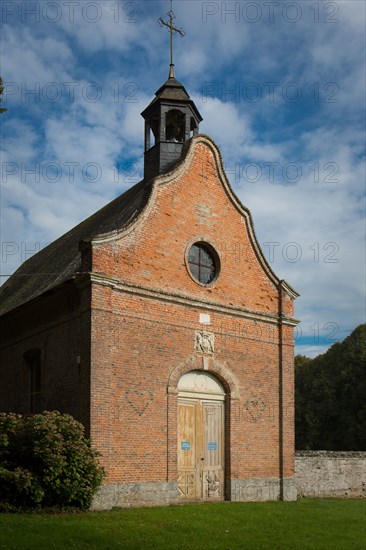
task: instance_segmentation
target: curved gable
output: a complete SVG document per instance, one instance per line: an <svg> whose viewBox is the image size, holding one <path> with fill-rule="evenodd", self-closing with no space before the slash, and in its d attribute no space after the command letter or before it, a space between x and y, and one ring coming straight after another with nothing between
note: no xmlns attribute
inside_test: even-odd
<svg viewBox="0 0 366 550"><path fill-rule="evenodd" d="M152 180L152 188L149 199L137 217L133 218L129 224L112 232L104 233L93 237L93 241L96 245L120 240L139 231L149 219L151 213L156 207L160 191L173 185L183 178L185 174L189 173L199 153L199 147L206 147L212 155L215 172L229 202L241 218L246 230L254 254L265 275L277 289L279 285L292 300L300 295L285 281L280 280L272 270L263 253L256 237L252 215L247 207L243 205L235 193L226 175L220 150L212 138L203 134L199 134L186 143L180 161L168 173L158 176ZM174 204L172 204L172 216L179 215L174 210ZM208 164L204 169L209 169Z"/></svg>

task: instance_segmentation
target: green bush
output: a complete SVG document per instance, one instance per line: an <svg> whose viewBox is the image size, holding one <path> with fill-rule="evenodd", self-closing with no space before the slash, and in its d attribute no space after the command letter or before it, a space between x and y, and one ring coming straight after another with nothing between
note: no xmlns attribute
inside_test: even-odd
<svg viewBox="0 0 366 550"><path fill-rule="evenodd" d="M84 509L90 506L94 493L101 483L105 473L98 462L98 453L91 448L90 441L84 437L84 427L69 415L63 415L55 411L35 415L31 417L23 417L19 415L0 413L0 509L4 510L47 507L75 507Z"/></svg>
<svg viewBox="0 0 366 550"><path fill-rule="evenodd" d="M44 496L44 491L37 479L29 470L19 467L12 471L6 469L0 466L0 511L15 511L21 509L34 508L40 505Z"/></svg>

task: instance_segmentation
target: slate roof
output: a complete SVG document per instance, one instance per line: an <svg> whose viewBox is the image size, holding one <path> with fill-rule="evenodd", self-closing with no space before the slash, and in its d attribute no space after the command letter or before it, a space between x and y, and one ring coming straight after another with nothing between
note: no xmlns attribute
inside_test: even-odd
<svg viewBox="0 0 366 550"><path fill-rule="evenodd" d="M179 81L172 77L170 77L157 91L154 98L151 102L141 114L145 119L153 109L156 104L162 101L167 101L175 103L180 104L190 105L196 114L199 120L202 121L203 120L196 106L183 85Z"/></svg>
<svg viewBox="0 0 366 550"><path fill-rule="evenodd" d="M89 240L93 237L121 229L134 219L142 210L146 204L151 192L151 182L146 182L142 180L134 186L52 243L24 262L12 276L0 287L0 316L31 300L71 278L81 271L81 254L79 250L79 243L83 240Z"/></svg>
<svg viewBox="0 0 366 550"><path fill-rule="evenodd" d="M174 78L170 77L156 92L156 96L151 103L153 103L158 99L174 99L184 101L191 99L187 91L183 85L179 81Z"/></svg>

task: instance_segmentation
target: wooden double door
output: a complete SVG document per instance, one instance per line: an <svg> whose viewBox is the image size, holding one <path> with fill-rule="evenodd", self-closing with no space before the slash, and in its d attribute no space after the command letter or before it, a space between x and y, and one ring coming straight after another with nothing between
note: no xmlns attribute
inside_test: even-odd
<svg viewBox="0 0 366 550"><path fill-rule="evenodd" d="M224 500L224 492L225 472L224 468L225 452L224 422L225 410L224 401L195 398L187 398L179 397L178 402L178 483L179 495L182 500L201 500L205 501Z"/></svg>

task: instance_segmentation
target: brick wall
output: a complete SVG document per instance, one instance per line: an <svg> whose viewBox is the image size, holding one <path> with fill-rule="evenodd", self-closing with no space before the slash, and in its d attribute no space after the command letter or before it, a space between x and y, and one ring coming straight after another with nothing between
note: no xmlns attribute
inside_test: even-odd
<svg viewBox="0 0 366 550"><path fill-rule="evenodd" d="M169 438L173 438L171 445L176 449L175 432L167 434L168 395L167 390L172 371L177 367L181 367L180 373L203 368L203 356L194 352L195 331L203 327L199 322L200 309L130 296L96 284L93 289L91 390L92 410L92 435L94 443L102 450L112 481L121 480L132 481L137 477L150 481L167 478L167 457ZM204 328L215 334L215 355L207 359L210 370L222 379L227 388L231 410L229 429L231 442L230 469L236 478L263 477L277 477L279 473L279 448L278 344L276 327L228 317L222 314L210 312L212 323ZM288 448L285 476L293 475L292 449ZM293 395L291 391L286 405L289 425L286 430L291 430ZM229 385L230 378L238 381L238 388ZM235 399L230 401L231 392L235 393ZM262 334L259 341L257 331Z"/></svg>

